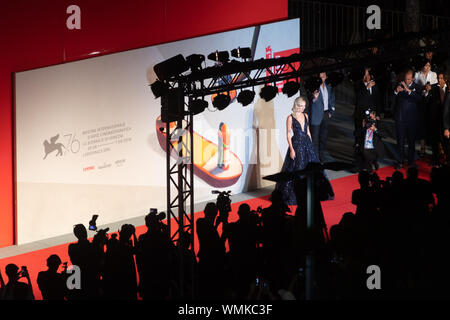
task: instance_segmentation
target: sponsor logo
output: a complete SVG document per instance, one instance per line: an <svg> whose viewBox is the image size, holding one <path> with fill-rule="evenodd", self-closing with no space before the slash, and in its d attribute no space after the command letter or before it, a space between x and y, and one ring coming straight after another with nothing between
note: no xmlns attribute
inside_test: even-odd
<svg viewBox="0 0 450 320"><path fill-rule="evenodd" d="M107 163L104 164L100 166L98 166L98 169L104 169L112 166L112 164L105 164Z"/></svg>

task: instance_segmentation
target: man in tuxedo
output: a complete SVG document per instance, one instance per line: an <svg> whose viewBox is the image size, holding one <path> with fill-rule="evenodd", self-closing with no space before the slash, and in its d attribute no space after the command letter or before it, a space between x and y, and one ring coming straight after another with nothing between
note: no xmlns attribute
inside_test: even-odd
<svg viewBox="0 0 450 320"><path fill-rule="evenodd" d="M429 112L429 124L430 132L429 136L432 149L432 161L431 165L435 166L439 165L439 157L440 153L439 146L444 144L443 135L444 130L443 125L443 119L444 103L448 94L448 87L446 83L444 74L442 72L437 75L438 83L432 86L428 84L426 85L425 104Z"/></svg>
<svg viewBox="0 0 450 320"><path fill-rule="evenodd" d="M310 112L310 124L312 140L317 157L323 162L325 161L325 156L328 131L328 123L335 110L335 96L330 85L326 84L327 74L323 72L319 74L321 81L320 88L314 91Z"/></svg>
<svg viewBox="0 0 450 320"><path fill-rule="evenodd" d="M404 81L398 84L394 92L395 96L395 104L394 117L396 125L397 144L399 156L397 166L396 164L396 169L400 169L402 167L404 158L404 141L406 137L408 145L408 165L413 167L417 166L414 162L415 154L415 144L417 129L418 104L422 97L421 94L421 89L418 85L414 83L413 72L412 70L408 70L404 76Z"/></svg>
<svg viewBox="0 0 450 320"><path fill-rule="evenodd" d="M357 82L355 86L356 100L355 108L353 113L353 117L355 125L355 130L356 132L360 131L362 124L362 120L366 118L365 112L369 109L373 111L378 115L381 108L381 102L379 89L377 85L374 80L369 68L365 68L365 71L363 79Z"/></svg>

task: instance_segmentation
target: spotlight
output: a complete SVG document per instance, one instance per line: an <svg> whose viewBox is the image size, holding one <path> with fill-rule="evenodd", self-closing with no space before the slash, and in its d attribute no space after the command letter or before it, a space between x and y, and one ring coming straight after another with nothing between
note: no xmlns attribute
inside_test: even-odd
<svg viewBox="0 0 450 320"><path fill-rule="evenodd" d="M276 95L278 91L278 89L276 86L272 86L268 85L262 88L260 92L260 97L264 99L267 102L273 99Z"/></svg>
<svg viewBox="0 0 450 320"><path fill-rule="evenodd" d="M162 96L167 94L169 89L168 85L158 80L157 80L152 84L150 86L152 91L156 99Z"/></svg>
<svg viewBox="0 0 450 320"><path fill-rule="evenodd" d="M252 54L251 49L248 47L242 48L238 47L237 49L233 49L231 52L231 55L236 58L249 59L251 58Z"/></svg>
<svg viewBox="0 0 450 320"><path fill-rule="evenodd" d="M283 87L282 92L288 96L289 97L291 97L297 93L298 93L300 85L295 81L289 81L285 83Z"/></svg>
<svg viewBox="0 0 450 320"><path fill-rule="evenodd" d="M229 58L229 54L228 51L216 51L208 55L208 59L212 60L213 61L224 63L228 62Z"/></svg>
<svg viewBox="0 0 450 320"><path fill-rule="evenodd" d="M195 115L200 113L204 111L208 106L208 102L204 100L198 99L197 99L189 102L189 106L188 107L189 111L193 113Z"/></svg>
<svg viewBox="0 0 450 320"><path fill-rule="evenodd" d="M153 69L159 80L163 81L167 80L184 72L188 70L189 67L184 57L180 54L169 59L155 65Z"/></svg>
<svg viewBox="0 0 450 320"><path fill-rule="evenodd" d="M223 93L219 94L214 98L213 102L212 102L214 107L219 110L224 110L229 104L231 100L228 94L224 94Z"/></svg>
<svg viewBox="0 0 450 320"><path fill-rule="evenodd" d="M167 94L161 97L161 121L166 123L169 122L176 121L183 118L184 114L184 97L182 89L178 88L174 88L169 90Z"/></svg>
<svg viewBox="0 0 450 320"><path fill-rule="evenodd" d="M253 102L255 94L255 92L251 90L244 90L240 92L236 100L244 106L246 106Z"/></svg>
<svg viewBox="0 0 450 320"><path fill-rule="evenodd" d="M202 64L205 60L205 56L200 54L193 54L187 57L186 56L186 61L189 66L191 69L191 71L196 71L201 69L201 66Z"/></svg>

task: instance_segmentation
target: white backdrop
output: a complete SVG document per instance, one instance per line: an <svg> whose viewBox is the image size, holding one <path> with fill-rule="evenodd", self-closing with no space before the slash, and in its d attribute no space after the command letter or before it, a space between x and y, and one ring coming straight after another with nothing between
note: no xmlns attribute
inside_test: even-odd
<svg viewBox="0 0 450 320"><path fill-rule="evenodd" d="M155 99L148 85L156 79L152 69L154 65L179 53L185 56L195 53L207 55L211 52L251 46L255 27L243 29L93 58L19 73L15 74L16 112L17 240L21 244L70 233L74 224L88 222L93 214L99 214L98 224L106 224L146 214L151 206L166 210L165 152L157 142L155 122L160 112L160 99ZM266 102L259 98L259 88L255 88L256 94L254 104L244 107L236 101L223 111L214 111L211 102L209 110L195 117L194 131L215 143L220 122L225 122L230 129L231 137L230 148L239 158L243 166L243 172L238 181L226 189L236 193L269 185L260 177L279 171L287 148L285 133L285 122L296 96L288 98L280 93L273 101ZM299 47L299 19L261 25L254 59L262 58ZM195 202L215 198L210 192L213 187L203 180L195 177Z"/></svg>

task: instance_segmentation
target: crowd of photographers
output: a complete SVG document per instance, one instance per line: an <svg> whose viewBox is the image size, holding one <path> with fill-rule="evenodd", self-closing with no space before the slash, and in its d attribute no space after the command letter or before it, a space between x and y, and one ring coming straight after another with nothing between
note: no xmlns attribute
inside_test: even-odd
<svg viewBox="0 0 450 320"><path fill-rule="evenodd" d="M450 154L450 88L447 84L448 80L448 55L426 52L425 54L406 60L399 61L388 65L379 65L361 70L354 70L349 77L355 84L355 107L353 112L355 144L355 170L364 169L370 171L378 166L378 161L385 157L385 151L381 139L386 136L380 120L391 117L395 122L395 134L397 141L396 154L392 155L397 169L407 166L416 167L415 146L418 141L420 145L420 158L425 160L427 146L431 149L431 160L428 164L433 167L438 167L448 162ZM372 48L371 54L375 60L379 53L377 48ZM407 144L408 150L404 152Z"/></svg>
<svg viewBox="0 0 450 320"><path fill-rule="evenodd" d="M383 182L375 172L361 171L358 177L360 188L353 191L352 201L357 211L344 213L339 223L329 229L329 238L319 216L322 212L319 204L315 213L316 218L312 228L307 228L305 205L298 206L295 213L290 213L279 192L274 191L271 197L271 206L254 210L244 203L239 206L237 222L229 222L230 200L228 193L220 193L216 203L209 202L204 209L204 216L197 220L196 227L199 243L198 256L190 249L192 234L182 232L176 244L171 241L161 214L151 213L144 218L148 231L137 238L133 225L124 224L118 234L107 234L105 230L98 230L92 241L88 240L87 229L81 224L74 226L74 233L78 240L67 247L71 263L81 269L80 287L69 288L66 281L70 273L57 271L67 268L56 254L47 259L48 270L39 272L37 284L45 300L142 299L146 300L193 299L217 300L221 299L280 300L305 299L305 284L306 256L314 257L314 298L319 299L353 299L449 297L448 287L450 279L447 275L450 263L446 250L450 244L446 232L450 225L450 187L450 170L448 166L431 169L430 181L419 179L417 168L409 167L405 178L399 170ZM26 268L21 269L10 263L5 270L8 280L6 284L1 278L1 300L34 299L30 279ZM373 264L381 269L381 290L369 290L367 286L367 268ZM300 203L305 203L305 195L299 181L295 184Z"/></svg>

